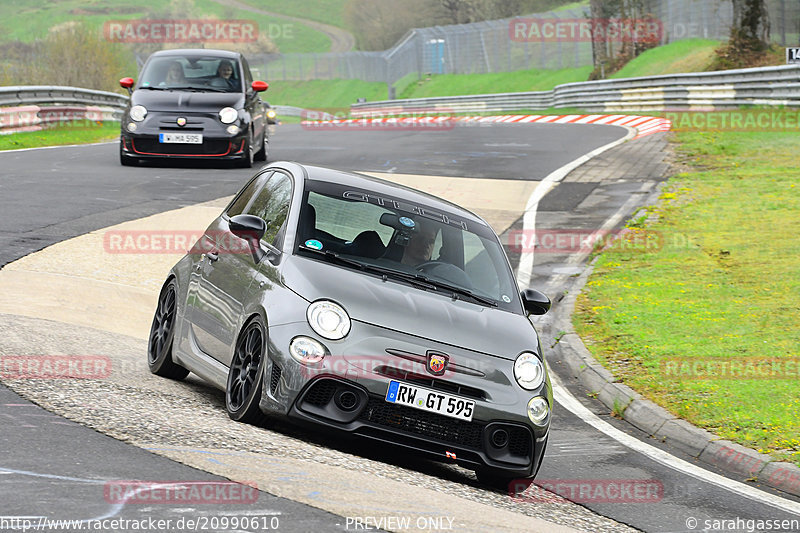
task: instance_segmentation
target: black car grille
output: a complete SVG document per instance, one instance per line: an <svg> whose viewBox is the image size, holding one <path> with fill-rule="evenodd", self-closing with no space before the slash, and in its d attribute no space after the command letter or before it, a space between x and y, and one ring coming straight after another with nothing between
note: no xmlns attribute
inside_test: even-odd
<svg viewBox="0 0 800 533"><path fill-rule="evenodd" d="M336 382L329 379L323 379L313 384L303 397L303 403L321 407L327 405L332 400L336 387Z"/></svg>
<svg viewBox="0 0 800 533"><path fill-rule="evenodd" d="M270 392L273 396L277 390L280 380L282 370L277 364L273 363L272 368L270 379Z"/></svg>
<svg viewBox="0 0 800 533"><path fill-rule="evenodd" d="M486 400L486 394L483 390L441 379L435 379L425 375L406 371L385 365L376 368L375 372L388 378L401 380L414 383L420 386L466 397L482 400Z"/></svg>
<svg viewBox="0 0 800 533"><path fill-rule="evenodd" d="M157 139L135 139L133 142L134 151L143 154L174 155L228 155L233 149L228 140L204 140L202 144L191 144L159 143Z"/></svg>
<svg viewBox="0 0 800 533"><path fill-rule="evenodd" d="M531 456L531 451L532 441L530 431L520 427L513 427L509 427L509 453L512 455L526 458Z"/></svg>
<svg viewBox="0 0 800 533"><path fill-rule="evenodd" d="M463 421L437 414L389 403L374 397L370 397L367 407L362 411L359 418L377 425L417 435L468 448L477 449L481 448L483 425L478 423Z"/></svg>

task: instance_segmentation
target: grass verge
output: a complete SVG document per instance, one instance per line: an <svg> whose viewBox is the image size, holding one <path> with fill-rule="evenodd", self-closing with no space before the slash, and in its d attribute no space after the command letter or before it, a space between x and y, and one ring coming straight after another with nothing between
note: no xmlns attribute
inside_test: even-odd
<svg viewBox="0 0 800 533"><path fill-rule="evenodd" d="M7 150L61 145L84 144L114 140L118 138L120 133L120 126L118 122L106 122L98 125L68 125L46 129L34 132L24 132L0 135L0 150Z"/></svg>
<svg viewBox="0 0 800 533"><path fill-rule="evenodd" d="M682 418L725 438L800 465L800 369L791 364L800 362L800 261L800 184L797 179L797 132L693 132L676 133L677 150L691 169L670 179L657 206L650 210L658 217L646 229L660 236L661 248L651 251L602 253L577 306L573 322L592 354L624 382ZM741 362L741 371L722 377L719 362ZM747 365L766 359L777 361L779 366L769 365L768 377L753 379L764 367ZM702 379L710 361L720 375L713 379ZM641 216L630 225L643 226Z"/></svg>
<svg viewBox="0 0 800 533"><path fill-rule="evenodd" d="M648 76L667 74L706 71L713 62L715 56L714 51L722 43L718 41L694 38L682 40L648 50L630 61L621 69L609 77L613 79Z"/></svg>

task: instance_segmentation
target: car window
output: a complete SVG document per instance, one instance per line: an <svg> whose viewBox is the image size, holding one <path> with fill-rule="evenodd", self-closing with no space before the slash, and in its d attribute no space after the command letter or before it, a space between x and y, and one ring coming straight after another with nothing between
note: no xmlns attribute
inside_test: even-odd
<svg viewBox="0 0 800 533"><path fill-rule="evenodd" d="M520 312L516 284L498 238L488 226L454 212L445 212L384 195L351 189L337 184L309 181L307 185L308 193L300 211L298 232L297 253L320 260L319 251L330 251L359 263L425 277L429 280L456 287L496 303L499 308ZM352 263L333 261L335 267L360 269Z"/></svg>
<svg viewBox="0 0 800 533"><path fill-rule="evenodd" d="M286 221L292 196L292 182L288 176L280 172L275 172L267 181L247 208L246 213L251 214L263 219L267 224L267 229L262 240L269 244L275 245L276 236Z"/></svg>
<svg viewBox="0 0 800 533"><path fill-rule="evenodd" d="M249 65L246 60L242 57L244 79L246 87L244 88L248 89L251 87L253 80L250 69Z"/></svg>
<svg viewBox="0 0 800 533"><path fill-rule="evenodd" d="M316 229L331 234L341 241L352 241L362 232L368 230L376 232L384 245L388 243L393 233L392 229L379 223L381 215L390 211L369 203L359 203L352 205L347 210L337 209L338 199L331 198L311 191L308 198L308 204L315 208L316 216Z"/></svg>
<svg viewBox="0 0 800 533"><path fill-rule="evenodd" d="M234 200L226 211L226 214L230 217L245 213L248 206L254 198L254 194L264 183L268 179L272 176L272 172L265 172L265 173L252 180L238 196Z"/></svg>
<svg viewBox="0 0 800 533"><path fill-rule="evenodd" d="M206 57L184 56L177 53L153 58L147 62L140 76L138 87L148 89L177 89L201 91L241 91L241 70L238 60L210 56ZM222 64L232 66L232 73L230 77L230 83L221 83L218 72Z"/></svg>

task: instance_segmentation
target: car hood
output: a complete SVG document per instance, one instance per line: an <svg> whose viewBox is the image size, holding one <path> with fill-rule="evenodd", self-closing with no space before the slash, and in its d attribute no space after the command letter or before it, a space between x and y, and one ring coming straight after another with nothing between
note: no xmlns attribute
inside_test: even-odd
<svg viewBox="0 0 800 533"><path fill-rule="evenodd" d="M454 301L443 293L428 292L391 279L384 282L381 278L300 256L294 256L284 264L283 275L285 285L307 300L330 299L344 306L351 319L421 337L433 341L460 347L513 361L523 351L538 351L538 336L531 322L525 316L460 300Z"/></svg>
<svg viewBox="0 0 800 533"><path fill-rule="evenodd" d="M138 89L131 95L131 105L142 105L150 111L157 111L174 112L183 110L201 112L215 112L225 107L232 107L240 110L244 104L244 95L236 93L202 92Z"/></svg>

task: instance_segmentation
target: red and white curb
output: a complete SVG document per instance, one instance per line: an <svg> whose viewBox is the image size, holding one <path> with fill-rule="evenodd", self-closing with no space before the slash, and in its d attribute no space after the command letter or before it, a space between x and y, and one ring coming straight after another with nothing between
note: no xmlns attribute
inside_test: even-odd
<svg viewBox="0 0 800 533"><path fill-rule="evenodd" d="M458 123L542 123L565 124L593 124L622 126L635 129L637 133L635 139L656 133L670 131L671 121L665 118L634 115L501 115L499 116L436 116L414 117L340 119L326 120L306 120L301 122L302 126L311 129L377 129L450 129Z"/></svg>

